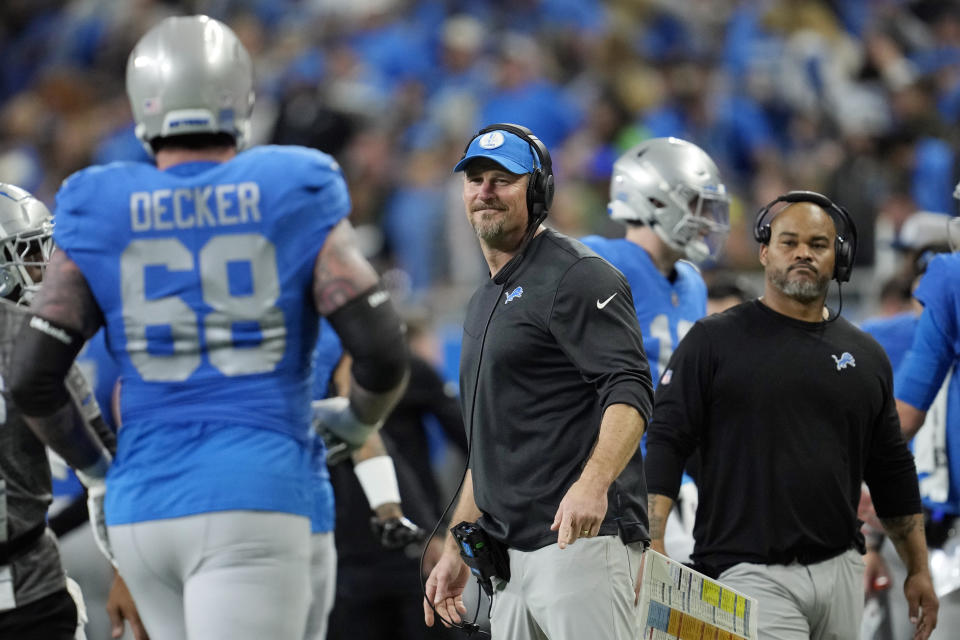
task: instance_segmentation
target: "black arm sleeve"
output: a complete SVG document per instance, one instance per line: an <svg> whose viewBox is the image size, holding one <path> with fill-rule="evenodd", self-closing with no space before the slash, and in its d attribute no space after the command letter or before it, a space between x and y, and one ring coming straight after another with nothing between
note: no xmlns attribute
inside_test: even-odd
<svg viewBox="0 0 960 640"><path fill-rule="evenodd" d="M352 356L353 362L351 371L355 380L365 390L376 393L388 391L397 386L403 379L407 371L408 361L405 328L394 307L388 293L377 285L344 305L328 316L328 320L340 339L345 351Z"/></svg>
<svg viewBox="0 0 960 640"><path fill-rule="evenodd" d="M109 452L111 456L115 455L117 446L115 433L113 431L105 421L102 416L98 416L90 421L90 425L104 447Z"/></svg>
<svg viewBox="0 0 960 640"><path fill-rule="evenodd" d="M89 516L86 491L77 496L65 507L55 515L49 518L49 526L59 539L89 521Z"/></svg>
<svg viewBox="0 0 960 640"><path fill-rule="evenodd" d="M612 404L620 403L632 406L641 414L645 425L649 424L653 401L652 381L629 285L623 275L597 256L579 260L565 274L558 288L550 318L550 330L563 350L579 370L584 380L595 386L604 412Z"/></svg>
<svg viewBox="0 0 960 640"><path fill-rule="evenodd" d="M705 411L709 401L709 382L712 372L709 338L701 323L696 323L678 345L663 374L656 392L654 414L647 436L647 455L645 459L648 493L662 495L675 499L679 491L684 465L699 443Z"/></svg>
<svg viewBox="0 0 960 640"><path fill-rule="evenodd" d="M79 333L57 325L41 317L30 315L17 337L11 357L10 389L14 402L25 415L43 417L51 415L64 406L71 398L64 380L85 341Z"/></svg>

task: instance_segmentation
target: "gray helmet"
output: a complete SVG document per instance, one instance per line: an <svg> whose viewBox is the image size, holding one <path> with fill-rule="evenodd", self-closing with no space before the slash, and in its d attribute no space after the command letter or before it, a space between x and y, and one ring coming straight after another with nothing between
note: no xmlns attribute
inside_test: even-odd
<svg viewBox="0 0 960 640"><path fill-rule="evenodd" d="M715 163L701 148L687 141L671 137L650 139L632 148L618 158L614 165L608 212L612 219L627 222L639 222L651 227L668 246L698 263L717 255L729 230L729 198Z"/></svg>
<svg viewBox="0 0 960 640"><path fill-rule="evenodd" d="M24 189L8 184L0 183L0 251L0 297L9 299L19 304L28 304L39 287L43 273L53 251L53 219L46 206Z"/></svg>
<svg viewBox="0 0 960 640"><path fill-rule="evenodd" d="M254 101L252 63L249 54L232 30L221 22L204 15L167 18L149 31L139 40L128 58L126 74L126 86L136 124L136 134L152 156L149 140L160 137L200 133L228 133L235 137L238 149L243 147L249 137L250 117Z"/></svg>

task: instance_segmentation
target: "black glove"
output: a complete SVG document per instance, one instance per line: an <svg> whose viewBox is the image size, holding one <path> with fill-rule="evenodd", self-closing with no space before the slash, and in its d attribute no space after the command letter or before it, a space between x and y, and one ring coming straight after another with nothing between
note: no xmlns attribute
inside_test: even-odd
<svg viewBox="0 0 960 640"><path fill-rule="evenodd" d="M376 517L371 518L371 528L374 535L385 549L392 550L403 549L412 544L417 544L426 539L428 533L406 518L407 517L393 517L382 520Z"/></svg>

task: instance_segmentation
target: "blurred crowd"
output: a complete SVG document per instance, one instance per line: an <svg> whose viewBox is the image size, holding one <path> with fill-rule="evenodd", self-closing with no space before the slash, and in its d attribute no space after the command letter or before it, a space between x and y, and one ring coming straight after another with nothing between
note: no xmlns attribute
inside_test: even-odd
<svg viewBox="0 0 960 640"><path fill-rule="evenodd" d="M19 184L50 204L62 178L90 163L148 159L137 141L123 83L127 55L138 37L168 14L206 13L230 24L254 57L257 88L252 143L296 143L332 153L344 168L364 246L402 300L453 318L486 270L459 201L459 179L450 172L473 133L484 124L508 121L529 126L551 149L559 188L549 223L567 235L623 234L605 215L613 159L632 144L649 137L674 135L695 142L716 159L733 197L730 234L724 256L710 270L752 271L758 267L751 227L756 208L788 189L818 189L849 209L861 232L851 308L864 316L879 309L864 299L899 268L891 249L905 220L917 211L954 215L960 116L960 3L950 0L386 0L5 0L0 6L0 181Z"/></svg>

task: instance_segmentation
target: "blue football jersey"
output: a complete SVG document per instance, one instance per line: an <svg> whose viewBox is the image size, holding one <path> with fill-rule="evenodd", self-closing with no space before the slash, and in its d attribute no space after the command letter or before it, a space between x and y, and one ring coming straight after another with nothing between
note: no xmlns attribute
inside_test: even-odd
<svg viewBox="0 0 960 640"><path fill-rule="evenodd" d="M322 438L311 432L311 451L314 474L314 503L311 518L311 528L313 533L328 532L334 530L335 518L334 494L326 461L327 450ZM328 397L332 375L344 352L338 336L325 318L321 318L318 338L313 354L313 399L323 399Z"/></svg>
<svg viewBox="0 0 960 640"><path fill-rule="evenodd" d="M927 506L960 515L960 376L956 366L960 359L960 254L943 254L933 258L914 293L915 297L924 305L924 310L918 323L912 345L895 375L895 394L897 398L923 410L929 409L948 372L952 371L946 392L945 449L949 481L947 502L935 502L925 499Z"/></svg>
<svg viewBox="0 0 960 640"><path fill-rule="evenodd" d="M330 395L330 386L334 371L344 354L342 343L330 324L325 318L321 318L317 342L313 354L313 365L314 375L312 395L312 399L324 399Z"/></svg>
<svg viewBox="0 0 960 640"><path fill-rule="evenodd" d="M319 323L311 292L315 259L332 227L348 214L351 202L338 164L330 156L307 148L268 146L246 151L225 163L195 162L180 164L163 171L144 163L118 163L86 169L68 178L57 195L54 240L81 269L106 319L106 346L120 368L122 425L118 434L118 454L108 476L107 515L109 525L228 509L276 510L310 516L313 500L307 479L311 471L308 442L311 360Z"/></svg>
<svg viewBox="0 0 960 640"><path fill-rule="evenodd" d="M706 315L706 286L697 268L689 262L679 260L675 265L677 276L672 283L659 271L646 251L636 244L623 238L613 239L596 236L589 236L582 239L584 243L622 272L630 285L653 381L656 387L676 346L695 322Z"/></svg>
<svg viewBox="0 0 960 640"><path fill-rule="evenodd" d="M882 346L890 361L892 369L896 371L910 348L919 318L915 313L908 311L891 316L872 318L863 322L861 328L868 333Z"/></svg>

